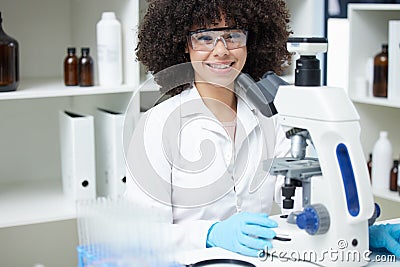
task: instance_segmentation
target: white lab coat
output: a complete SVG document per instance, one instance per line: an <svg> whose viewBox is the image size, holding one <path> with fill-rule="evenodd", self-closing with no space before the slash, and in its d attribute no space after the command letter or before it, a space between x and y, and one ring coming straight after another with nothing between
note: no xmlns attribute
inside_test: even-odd
<svg viewBox="0 0 400 267"><path fill-rule="evenodd" d="M214 223L227 218L240 211L270 213L273 199L281 204L281 189L283 178L269 175L264 161L269 158L287 156L291 143L286 139L283 131L277 123L276 118L266 118L256 110L252 104L238 91L237 114L237 126L234 144L222 125L204 104L196 88L193 87L157 105L143 115L135 129L127 154L128 173L125 196L139 206L145 207L158 214L173 227L172 243L188 249L204 248L209 227Z"/></svg>

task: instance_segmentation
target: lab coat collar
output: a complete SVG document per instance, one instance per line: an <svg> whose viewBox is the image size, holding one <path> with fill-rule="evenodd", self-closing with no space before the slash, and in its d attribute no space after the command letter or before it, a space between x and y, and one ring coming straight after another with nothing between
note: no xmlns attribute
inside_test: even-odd
<svg viewBox="0 0 400 267"><path fill-rule="evenodd" d="M255 108L253 104L250 100L248 100L243 90L242 91L236 83L235 87L235 91L237 95L237 102L238 100L237 109L237 119L238 125L240 124L242 125L244 130L245 130L246 135L249 135L252 130L258 125L259 125L259 121L257 116L258 112ZM238 130L240 129L238 126Z"/></svg>
<svg viewBox="0 0 400 267"><path fill-rule="evenodd" d="M193 84L193 87L184 91L180 94L180 108L181 118L189 118L194 116L203 115L208 117L215 118L215 117L211 111L207 108L203 102L201 97L195 86Z"/></svg>
<svg viewBox="0 0 400 267"><path fill-rule="evenodd" d="M207 107L204 103L195 85L193 87L184 91L180 95L180 110L182 120L188 120L196 116L203 116L209 119L202 121L202 127L211 131L227 136L227 134L221 124L214 115ZM252 130L259 124L257 117L256 118L257 111L254 106L246 97L244 93L240 90L239 86L235 85L235 91L237 95L237 121L238 125L237 130L239 130L242 126L246 135L249 135Z"/></svg>

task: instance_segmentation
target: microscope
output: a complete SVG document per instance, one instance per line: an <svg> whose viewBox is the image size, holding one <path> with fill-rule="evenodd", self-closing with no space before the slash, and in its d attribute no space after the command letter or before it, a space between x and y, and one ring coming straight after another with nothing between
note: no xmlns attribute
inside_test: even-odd
<svg viewBox="0 0 400 267"><path fill-rule="evenodd" d="M288 215L270 216L279 223L275 231L277 235L272 242L274 248L267 248L259 254L260 258L270 258L277 261L308 261L320 266L364 266L368 264L369 249L368 226L373 223L378 211L374 205L367 167L360 141L360 132L359 115L343 88L321 86L319 61L315 55L327 51L327 38L289 38L287 45L288 52L297 52L300 56L296 63L294 86L288 84L272 73L268 73L258 82L251 83L251 77L245 74L239 76L238 82L255 105L266 116L276 115L291 143L291 157L275 158L264 166L271 175L283 175L285 180L282 191L284 209L292 209L294 205L294 196L296 187L302 187L302 210L292 212ZM312 147L315 152L313 156L307 154L307 146Z"/></svg>

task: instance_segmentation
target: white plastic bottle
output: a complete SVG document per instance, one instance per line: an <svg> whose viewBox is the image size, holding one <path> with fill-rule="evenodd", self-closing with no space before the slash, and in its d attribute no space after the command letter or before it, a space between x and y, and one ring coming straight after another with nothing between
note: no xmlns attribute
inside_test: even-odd
<svg viewBox="0 0 400 267"><path fill-rule="evenodd" d="M116 86L121 85L123 80L122 73L122 44L121 23L117 20L114 12L103 12L100 21L96 24L97 50L98 76L100 86Z"/></svg>
<svg viewBox="0 0 400 267"><path fill-rule="evenodd" d="M372 162L372 187L378 189L385 189L389 190L390 178L390 173L393 162L392 155L392 146L388 138L388 133L385 131L381 131L379 135L379 139L375 143L372 154L373 159Z"/></svg>

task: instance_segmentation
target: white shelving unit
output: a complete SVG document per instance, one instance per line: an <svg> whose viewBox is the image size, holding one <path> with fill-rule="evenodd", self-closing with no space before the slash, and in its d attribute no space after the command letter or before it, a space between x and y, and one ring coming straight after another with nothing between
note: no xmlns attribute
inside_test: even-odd
<svg viewBox="0 0 400 267"><path fill-rule="evenodd" d="M52 179L54 180L32 181L28 180L19 182L6 182L0 183L1 188L2 188L0 196L0 209L3 215L0 223L0 227L9 227L46 222L70 219L75 217L75 207L74 203L64 197L62 190L61 180Z"/></svg>
<svg viewBox="0 0 400 267"><path fill-rule="evenodd" d="M400 202L400 196L398 192L391 191L388 189L373 189L373 192L376 197L378 197L392 201L396 202Z"/></svg>
<svg viewBox="0 0 400 267"><path fill-rule="evenodd" d="M371 93L367 96L367 88L357 88L366 84L358 81L366 81L366 66L369 59L379 52L383 43L388 43L388 24L389 20L400 20L400 4L349 4L348 9L349 43L349 57L348 66L349 72L347 84L349 96L353 100L360 115L361 119L362 134L361 139L366 157L372 150L373 146L379 135L379 131L384 130L388 131L390 140L393 147L393 158L397 160L400 156L400 122L399 118L400 114L400 99L394 98L381 98L373 97ZM396 202L400 202L400 195L396 192L392 192L388 189L384 190L374 190L374 196ZM388 91L393 90L400 90L400 88L390 88L389 86ZM396 77L400 80L400 72Z"/></svg>
<svg viewBox="0 0 400 267"><path fill-rule="evenodd" d="M136 46L136 32L139 19L139 2L135 0L120 0L116 1L100 0L37 0L33 6L29 1L0 0L4 30L18 41L20 46L20 85L15 92L0 93L0 228L64 220L75 218L75 202L64 197L62 190L58 114L58 110L69 110L94 115L97 107L124 112L131 98L134 98L133 105L139 115L139 94L136 94L140 83L139 63L134 60L134 50ZM63 62L68 46L76 47L79 57L81 47L89 47L91 56L97 63L95 27L103 11L114 11L121 22L123 31L124 77L124 85L109 87L96 86L88 87L66 87L63 83ZM97 73L95 64L95 80L97 85ZM27 5L31 8L20 8Z"/></svg>
<svg viewBox="0 0 400 267"><path fill-rule="evenodd" d="M400 99L384 99L371 96L361 96L356 93L362 91L366 92L366 89L359 89L358 86L366 85L362 83L357 83L358 79L366 80L366 68L368 59L373 58L381 49L381 45L388 42L388 24L389 20L400 20L400 5L396 4L350 4L348 10L350 38L349 39L349 78L348 85L350 97L355 101L361 103L400 108ZM388 88L388 91L400 89L400 88Z"/></svg>
<svg viewBox="0 0 400 267"><path fill-rule="evenodd" d="M56 79L46 78L48 79L31 79L23 80L17 91L11 92L5 92L0 94L0 100L32 99L37 98L60 97L73 96L94 95L105 94L128 93L132 93L137 90L137 86L128 85L116 86L108 86L106 87L102 86L80 87L76 86L70 87L66 87L63 83L63 81L58 78Z"/></svg>
<svg viewBox="0 0 400 267"><path fill-rule="evenodd" d="M352 96L352 101L359 103L387 107L400 108L400 101L388 99L378 98L373 97L369 96L362 97L358 96L354 96L353 98Z"/></svg>

